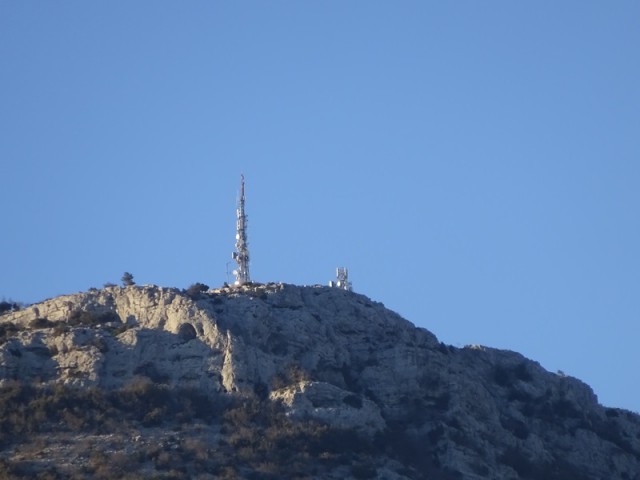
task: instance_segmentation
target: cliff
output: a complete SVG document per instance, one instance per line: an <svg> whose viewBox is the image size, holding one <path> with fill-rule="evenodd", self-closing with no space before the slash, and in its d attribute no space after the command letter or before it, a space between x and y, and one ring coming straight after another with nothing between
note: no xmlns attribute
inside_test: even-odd
<svg viewBox="0 0 640 480"><path fill-rule="evenodd" d="M42 391L53 388L97 392L124 392L143 381L167 391L199 392L214 411L233 402L254 402L262 412L277 407L284 421L326 428L322 432L348 432L354 440L368 446L341 462L338 451L329 465L310 446L307 454L318 470L296 472L303 478L620 479L640 479L640 417L628 411L601 407L590 387L576 379L547 372L540 365L514 352L473 345L460 349L441 344L433 334L417 327L365 296L333 288L268 284L214 290L192 298L180 290L150 286L115 287L58 297L0 317L0 380L6 391L19 383L38 386ZM51 468L62 478L73 473L72 462L60 458L66 450L53 450L35 465L31 457L20 456L18 446L27 440L5 439L2 457L7 462L30 461L31 470ZM212 456L210 442L239 449L212 413L204 422L199 438ZM236 478L269 478L269 469L247 458L234 467ZM154 431L137 430L136 439L149 442L167 435L159 420ZM204 478L225 478L221 470L207 473L209 463L196 473ZM86 423L70 441L94 432ZM140 475L159 472L157 464L141 467ZM272 466L274 478L288 472L285 465ZM262 425L255 419L243 425L250 429ZM194 478L193 470L176 470ZM185 428L183 442L194 431Z"/></svg>

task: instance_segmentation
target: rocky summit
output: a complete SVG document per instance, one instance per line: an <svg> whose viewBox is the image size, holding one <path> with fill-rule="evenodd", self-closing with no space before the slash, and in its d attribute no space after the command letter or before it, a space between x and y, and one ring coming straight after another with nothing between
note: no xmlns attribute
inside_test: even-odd
<svg viewBox="0 0 640 480"><path fill-rule="evenodd" d="M0 316L0 478L231 478L530 479L640 479L640 417L633 412L601 406L591 388L575 378L549 372L517 353L480 346L457 348L440 343L435 336L364 296L337 288L275 284L251 284L196 293L154 286L111 287L55 298Z"/></svg>

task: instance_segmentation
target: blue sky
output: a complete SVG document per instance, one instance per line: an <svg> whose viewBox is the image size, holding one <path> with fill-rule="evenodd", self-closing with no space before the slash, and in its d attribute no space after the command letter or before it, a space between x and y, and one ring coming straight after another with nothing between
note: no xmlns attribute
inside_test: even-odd
<svg viewBox="0 0 640 480"><path fill-rule="evenodd" d="M640 157L640 4L635 1L441 2L311 1L233 2L210 1L172 2L158 0L130 2L0 2L0 209L0 296L29 303L118 281L126 269L141 283L186 287L198 281L217 287L224 282L234 240L236 198L241 171L246 177L253 279L304 284L327 283L337 266L347 266L355 288L454 345L479 344L519 351L551 371L562 370L589 383L604 404L640 411L640 348Z"/></svg>

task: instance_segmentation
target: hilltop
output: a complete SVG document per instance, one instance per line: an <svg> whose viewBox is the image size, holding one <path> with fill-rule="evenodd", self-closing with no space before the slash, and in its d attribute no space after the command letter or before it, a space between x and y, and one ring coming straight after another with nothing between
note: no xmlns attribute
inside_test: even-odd
<svg viewBox="0 0 640 480"><path fill-rule="evenodd" d="M252 284L192 294L176 289L151 286L112 287L55 298L0 316L1 475L8 478L223 478L546 479L640 479L640 416L624 410L603 407L589 386L574 378L551 373L518 353L479 346L456 348L440 343L436 336L362 295L335 288L278 284Z"/></svg>

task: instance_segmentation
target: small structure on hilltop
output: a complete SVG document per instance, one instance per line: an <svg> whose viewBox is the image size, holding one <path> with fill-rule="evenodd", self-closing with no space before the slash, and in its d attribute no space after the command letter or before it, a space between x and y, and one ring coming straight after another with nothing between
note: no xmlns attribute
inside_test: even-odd
<svg viewBox="0 0 640 480"><path fill-rule="evenodd" d="M236 229L236 241L235 246L236 250L232 254L233 259L237 264L237 268L232 272L236 279L233 285L239 286L250 282L249 265L249 254L247 236L247 218L245 212L245 200L244 175L241 175L241 187L238 201Z"/></svg>
<svg viewBox="0 0 640 480"><path fill-rule="evenodd" d="M348 269L344 267L338 267L336 270L336 281L330 281L329 284L330 287L338 288L350 291L352 290L352 286L350 281L348 279Z"/></svg>
<svg viewBox="0 0 640 480"><path fill-rule="evenodd" d="M245 212L245 182L244 175L241 175L241 181L236 213L236 224L235 249L232 254L232 258L237 266L232 272L235 279L233 283L233 287L239 287L246 284L252 284L249 271L249 263L250 259L247 236L247 216ZM344 267L338 267L336 270L336 280L328 282L330 287L351 291L352 285L348 278L348 269ZM227 269L227 276L229 273L229 269Z"/></svg>

